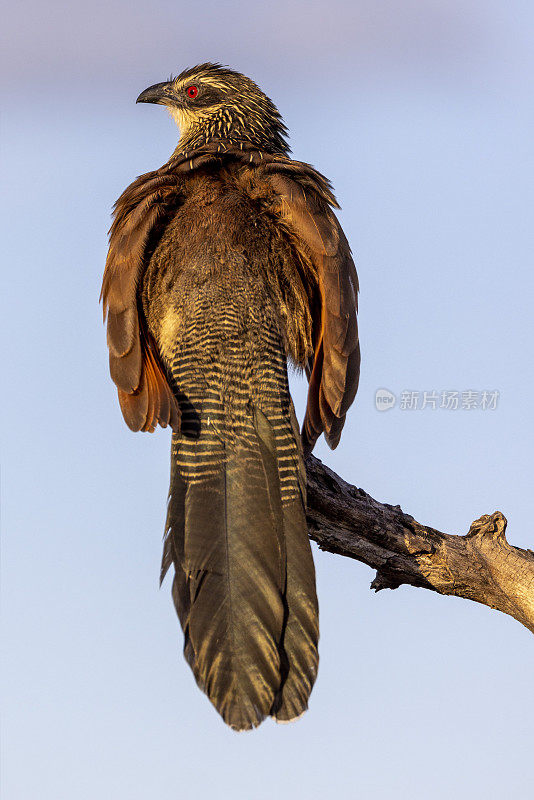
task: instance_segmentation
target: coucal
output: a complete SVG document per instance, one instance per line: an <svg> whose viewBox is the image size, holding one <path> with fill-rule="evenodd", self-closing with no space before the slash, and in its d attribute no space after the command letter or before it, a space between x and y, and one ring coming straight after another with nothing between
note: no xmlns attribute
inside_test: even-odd
<svg viewBox="0 0 534 800"><path fill-rule="evenodd" d="M327 179L309 165L290 159L286 128L274 104L251 79L222 65L206 63L144 90L136 102L165 104L181 130L177 148L165 165L136 179L116 201L101 295L107 326L110 368L124 418L131 430L153 431L157 425L172 427L171 476L161 577L174 565L173 598L185 637L184 653L197 682L230 727L239 730L255 727L270 715L280 722L292 721L305 711L318 670L318 613L313 562L306 524L306 480L304 459L322 432L332 449L338 444L347 411L357 391L360 359L357 326L357 277L347 240L331 208L338 207ZM287 361L307 373L310 390L301 434L288 388Z"/></svg>

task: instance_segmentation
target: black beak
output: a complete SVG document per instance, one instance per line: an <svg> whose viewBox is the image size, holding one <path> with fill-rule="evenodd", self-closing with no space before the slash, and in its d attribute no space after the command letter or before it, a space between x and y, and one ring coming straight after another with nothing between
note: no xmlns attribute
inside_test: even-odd
<svg viewBox="0 0 534 800"><path fill-rule="evenodd" d="M162 82L147 88L137 98L136 103L142 103L167 104L171 98L172 82Z"/></svg>

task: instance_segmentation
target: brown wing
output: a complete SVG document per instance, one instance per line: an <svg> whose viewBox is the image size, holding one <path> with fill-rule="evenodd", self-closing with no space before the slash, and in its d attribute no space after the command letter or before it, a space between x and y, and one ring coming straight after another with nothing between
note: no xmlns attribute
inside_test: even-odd
<svg viewBox="0 0 534 800"><path fill-rule="evenodd" d="M101 294L104 316L107 321L107 336L111 377L117 386L120 406L127 425L133 430L153 431L158 423L165 428L169 423L174 430L179 430L179 410L169 385L155 345L139 312L137 291L145 266L145 252L150 236L179 196L179 182L177 176L169 173L153 172L140 177L127 188L115 205L113 222L110 231L110 245L104 274Z"/></svg>
<svg viewBox="0 0 534 800"><path fill-rule="evenodd" d="M140 176L123 193L115 205L113 222L110 231L110 245L104 274L101 295L106 322L111 376L117 386L120 405L125 421L132 430L153 431L158 423L164 428L169 423L174 430L179 430L180 418L179 409L169 385L155 344L146 328L143 315L139 313L137 293L145 266L146 247L150 237L164 220L170 208L175 208L180 196L180 186L185 173L227 160L237 159L245 163L261 161L262 155L247 147L233 151L219 143L172 159L159 170Z"/></svg>
<svg viewBox="0 0 534 800"><path fill-rule="evenodd" d="M330 448L335 448L339 441L347 410L353 401L358 387L360 364L360 354L357 321L357 304L358 280L349 245L341 227L331 208L336 203L325 179L308 166L294 161L290 171L278 165L269 168L271 186L282 199L282 215L315 268L321 301L318 309L311 309L314 316L314 354L308 365L309 388L307 406L302 432L304 450L309 454L322 431Z"/></svg>

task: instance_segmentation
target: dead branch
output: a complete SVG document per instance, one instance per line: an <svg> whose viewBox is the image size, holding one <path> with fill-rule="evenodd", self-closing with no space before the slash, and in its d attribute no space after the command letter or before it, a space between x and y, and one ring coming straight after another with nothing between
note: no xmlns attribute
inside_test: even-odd
<svg viewBox="0 0 534 800"><path fill-rule="evenodd" d="M307 514L310 537L324 550L357 559L376 570L377 574L371 585L376 591L386 588L394 589L403 584L430 589L445 595L453 595L479 602L513 617L534 633L534 555L532 551L510 546L505 536L507 522L503 514L497 511L473 521L466 535L446 534L416 521L399 507L378 502L361 489L347 483L315 457L311 455L307 462L308 500Z"/></svg>

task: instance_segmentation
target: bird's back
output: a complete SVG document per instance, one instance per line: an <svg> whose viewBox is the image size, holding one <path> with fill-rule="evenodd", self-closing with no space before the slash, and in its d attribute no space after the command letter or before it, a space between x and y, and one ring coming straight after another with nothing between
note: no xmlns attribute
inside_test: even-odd
<svg viewBox="0 0 534 800"><path fill-rule="evenodd" d="M287 298L299 281L291 249L266 209L265 197L259 200L248 193L246 180L229 173L196 176L187 183L184 200L167 226L150 259L143 286L143 304L148 324L169 373L181 410L181 432L173 438L185 478L194 479L224 458L224 451L238 440L255 436L253 428L254 412L262 411L272 423L280 453L284 496L294 496L297 491L294 468L299 462L297 437L290 422L292 408L287 377L287 309L291 304ZM306 319L300 333L305 347L312 349Z"/></svg>
<svg viewBox="0 0 534 800"><path fill-rule="evenodd" d="M289 249L273 258L273 227L254 206L253 201L237 188L236 183L215 175L196 177L187 183L184 200L167 226L149 262L144 281L143 304L149 327L175 386L182 410L182 435L194 436L198 414L204 409L220 438L229 442L237 435L243 435L243 417L251 404L271 413L287 408L289 397L287 385L283 319L280 314L278 261L290 258Z"/></svg>

